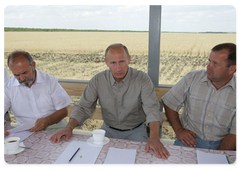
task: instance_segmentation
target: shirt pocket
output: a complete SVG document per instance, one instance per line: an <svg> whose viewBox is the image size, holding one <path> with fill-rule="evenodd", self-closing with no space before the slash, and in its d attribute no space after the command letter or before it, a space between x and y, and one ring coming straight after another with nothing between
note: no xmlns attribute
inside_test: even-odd
<svg viewBox="0 0 240 170"><path fill-rule="evenodd" d="M200 95L198 96L193 95L189 95L188 98L188 100L185 106L183 107L187 107L186 109L189 117L193 120L195 120L199 122L201 121L203 115L202 114L204 107L208 101L206 101L205 97Z"/></svg>
<svg viewBox="0 0 240 170"><path fill-rule="evenodd" d="M222 105L218 105L216 110L214 114L215 114L215 118L219 126L221 126L223 128L230 128L231 126L232 121L234 117L236 114L236 109L235 107L231 107L223 104Z"/></svg>

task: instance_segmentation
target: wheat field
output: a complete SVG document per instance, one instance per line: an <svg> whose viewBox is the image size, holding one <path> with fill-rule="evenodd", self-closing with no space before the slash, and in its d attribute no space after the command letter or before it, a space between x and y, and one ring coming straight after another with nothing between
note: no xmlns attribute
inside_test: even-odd
<svg viewBox="0 0 240 170"><path fill-rule="evenodd" d="M147 72L148 48L148 32L5 32L4 35L5 67L6 67L6 55L15 50L25 50L31 53L37 63L37 69L53 75L61 79L75 79L88 80L100 71L108 68L105 65L103 56L106 48L109 44L120 42L127 46L132 57L132 60L130 66L138 69ZM188 72L192 70L205 68L208 60L208 56L212 47L219 43L228 42L236 43L236 34L184 33L161 33L160 58L160 71L159 84L175 84L183 76Z"/></svg>
<svg viewBox="0 0 240 170"><path fill-rule="evenodd" d="M104 62L104 52L108 45L115 43L121 43L127 46L132 57L130 65L132 67L147 73L148 55L148 32L4 32L4 65L8 70L11 76L13 75L7 66L7 57L10 52L17 50L26 50L31 54L36 62L36 66L38 70L42 71L55 76L59 79L67 79L88 80L99 72L105 70L107 68ZM161 33L160 58L159 81L160 84L174 85L187 73L192 70L202 69L206 68L208 58L211 48L217 44L227 42L236 43L236 34L184 33ZM90 120L88 119L80 129L87 130L99 129L103 121L99 120ZM169 138L174 139L175 137L171 128L163 128L163 138ZM80 98L72 96L73 103L77 102Z"/></svg>

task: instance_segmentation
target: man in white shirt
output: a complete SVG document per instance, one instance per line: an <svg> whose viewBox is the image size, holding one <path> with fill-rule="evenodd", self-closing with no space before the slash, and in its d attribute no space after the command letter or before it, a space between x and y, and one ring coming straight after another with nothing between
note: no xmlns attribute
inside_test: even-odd
<svg viewBox="0 0 240 170"><path fill-rule="evenodd" d="M4 66L4 83L6 83L10 78L10 77L6 68Z"/></svg>
<svg viewBox="0 0 240 170"><path fill-rule="evenodd" d="M32 124L33 126L29 131L38 131L42 130L46 128L55 128L58 130L65 127L67 123L63 118L67 116L68 112L67 107L71 102L71 100L68 95L65 91L59 84L57 78L42 72L35 70L35 63L29 53L24 51L16 51L9 55L8 60L8 65L13 74L13 76L9 81L5 83L4 90L4 114L10 108L12 113L15 117L17 121L18 125L25 124ZM8 134L5 130L6 134Z"/></svg>

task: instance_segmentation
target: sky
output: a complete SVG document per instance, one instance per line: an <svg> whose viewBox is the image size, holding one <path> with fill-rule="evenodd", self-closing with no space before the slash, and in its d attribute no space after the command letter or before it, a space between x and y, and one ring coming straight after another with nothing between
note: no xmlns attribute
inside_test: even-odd
<svg viewBox="0 0 240 170"><path fill-rule="evenodd" d="M149 25L149 5L75 5L7 5L4 9L4 27L13 27L36 28L52 28L75 29L87 29L110 30L125 30L144 31L148 31ZM228 5L186 5L182 6L178 5L162 5L162 16L161 27L162 31L177 32L236 32L236 10L234 6Z"/></svg>

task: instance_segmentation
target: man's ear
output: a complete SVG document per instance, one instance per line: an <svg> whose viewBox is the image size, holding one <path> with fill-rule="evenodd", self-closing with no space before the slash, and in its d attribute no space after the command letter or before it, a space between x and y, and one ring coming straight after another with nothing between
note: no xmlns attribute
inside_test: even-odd
<svg viewBox="0 0 240 170"><path fill-rule="evenodd" d="M131 58L130 54L129 56L128 60L128 64L130 64Z"/></svg>
<svg viewBox="0 0 240 170"><path fill-rule="evenodd" d="M35 71L36 67L36 64L34 60L32 64L32 65Z"/></svg>
<svg viewBox="0 0 240 170"><path fill-rule="evenodd" d="M108 66L107 59L105 58L104 60L107 66Z"/></svg>
<svg viewBox="0 0 240 170"><path fill-rule="evenodd" d="M229 72L230 74L234 74L236 71L236 65L231 65L229 68Z"/></svg>

